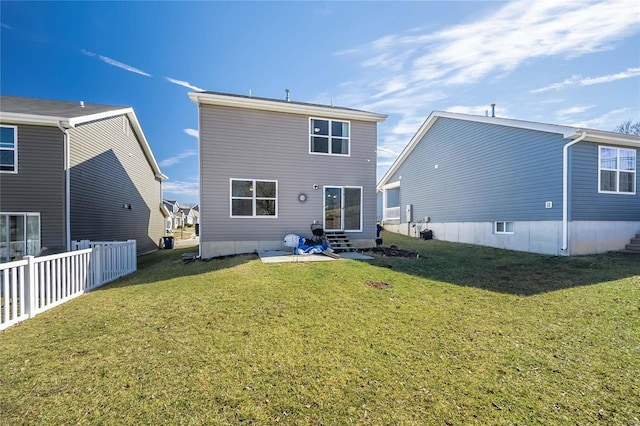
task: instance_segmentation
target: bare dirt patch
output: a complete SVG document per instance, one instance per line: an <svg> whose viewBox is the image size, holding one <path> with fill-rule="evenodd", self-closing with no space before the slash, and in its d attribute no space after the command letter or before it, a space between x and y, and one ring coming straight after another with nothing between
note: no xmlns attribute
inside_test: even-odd
<svg viewBox="0 0 640 426"><path fill-rule="evenodd" d="M397 257L416 258L420 257L418 253L402 249L394 245L387 247L376 247L366 250L366 252L378 254L384 257Z"/></svg>
<svg viewBox="0 0 640 426"><path fill-rule="evenodd" d="M378 289L383 289L387 288L392 287L392 285L388 283L380 281L366 281L365 284L367 286Z"/></svg>

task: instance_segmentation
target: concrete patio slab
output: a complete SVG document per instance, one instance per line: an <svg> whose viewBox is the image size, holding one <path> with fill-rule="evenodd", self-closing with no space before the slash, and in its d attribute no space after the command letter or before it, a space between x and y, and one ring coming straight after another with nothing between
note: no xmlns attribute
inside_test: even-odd
<svg viewBox="0 0 640 426"><path fill-rule="evenodd" d="M374 258L355 252L350 252L340 253L341 259L334 259L327 256L318 254L300 255L295 255L288 251L258 251L257 253L260 259L264 263L291 263L306 262L329 261L346 259L365 260L369 260Z"/></svg>

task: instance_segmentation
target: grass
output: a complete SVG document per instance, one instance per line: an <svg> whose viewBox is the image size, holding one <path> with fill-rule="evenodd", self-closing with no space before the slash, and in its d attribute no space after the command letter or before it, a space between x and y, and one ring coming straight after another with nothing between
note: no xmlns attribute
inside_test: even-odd
<svg viewBox="0 0 640 426"><path fill-rule="evenodd" d="M574 258L551 257L383 234L386 242L420 253L419 259L377 257L373 260L262 265L254 254L183 265L179 254L190 249L161 251L140 258L138 272L0 333L0 424L9 424L361 424L434 424L438 425L565 424L639 425L640 417L640 258L620 253ZM371 282L389 284L386 288L370 287Z"/></svg>

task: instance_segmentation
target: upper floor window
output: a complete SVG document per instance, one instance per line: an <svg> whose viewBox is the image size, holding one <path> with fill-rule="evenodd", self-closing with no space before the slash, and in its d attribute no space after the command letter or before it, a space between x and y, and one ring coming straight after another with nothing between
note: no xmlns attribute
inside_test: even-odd
<svg viewBox="0 0 640 426"><path fill-rule="evenodd" d="M231 217L277 217L277 181L254 180L240 179L231 179Z"/></svg>
<svg viewBox="0 0 640 426"><path fill-rule="evenodd" d="M612 193L635 194L636 168L636 149L630 149L600 146L599 149L599 192L606 193Z"/></svg>
<svg viewBox="0 0 640 426"><path fill-rule="evenodd" d="M349 156L350 134L350 122L344 121L318 119L310 118L310 152L319 154L340 155Z"/></svg>
<svg viewBox="0 0 640 426"><path fill-rule="evenodd" d="M0 126L0 172L4 172L17 173L17 126Z"/></svg>

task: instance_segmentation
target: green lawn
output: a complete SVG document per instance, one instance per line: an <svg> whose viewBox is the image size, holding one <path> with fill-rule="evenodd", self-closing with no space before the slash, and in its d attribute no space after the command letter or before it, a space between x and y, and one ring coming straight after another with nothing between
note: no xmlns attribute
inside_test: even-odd
<svg viewBox="0 0 640 426"><path fill-rule="evenodd" d="M574 258L542 256L436 241L423 241L384 233L385 245L392 244L420 253L419 259L378 257L371 261L344 261L265 265L252 254L183 265L180 254L193 248L162 251L139 258L140 271L0 333L0 424L296 424L305 425L380 424L491 425L498 424L585 425L640 425L640 256L620 253ZM387 283L387 288L372 288L371 283Z"/></svg>

